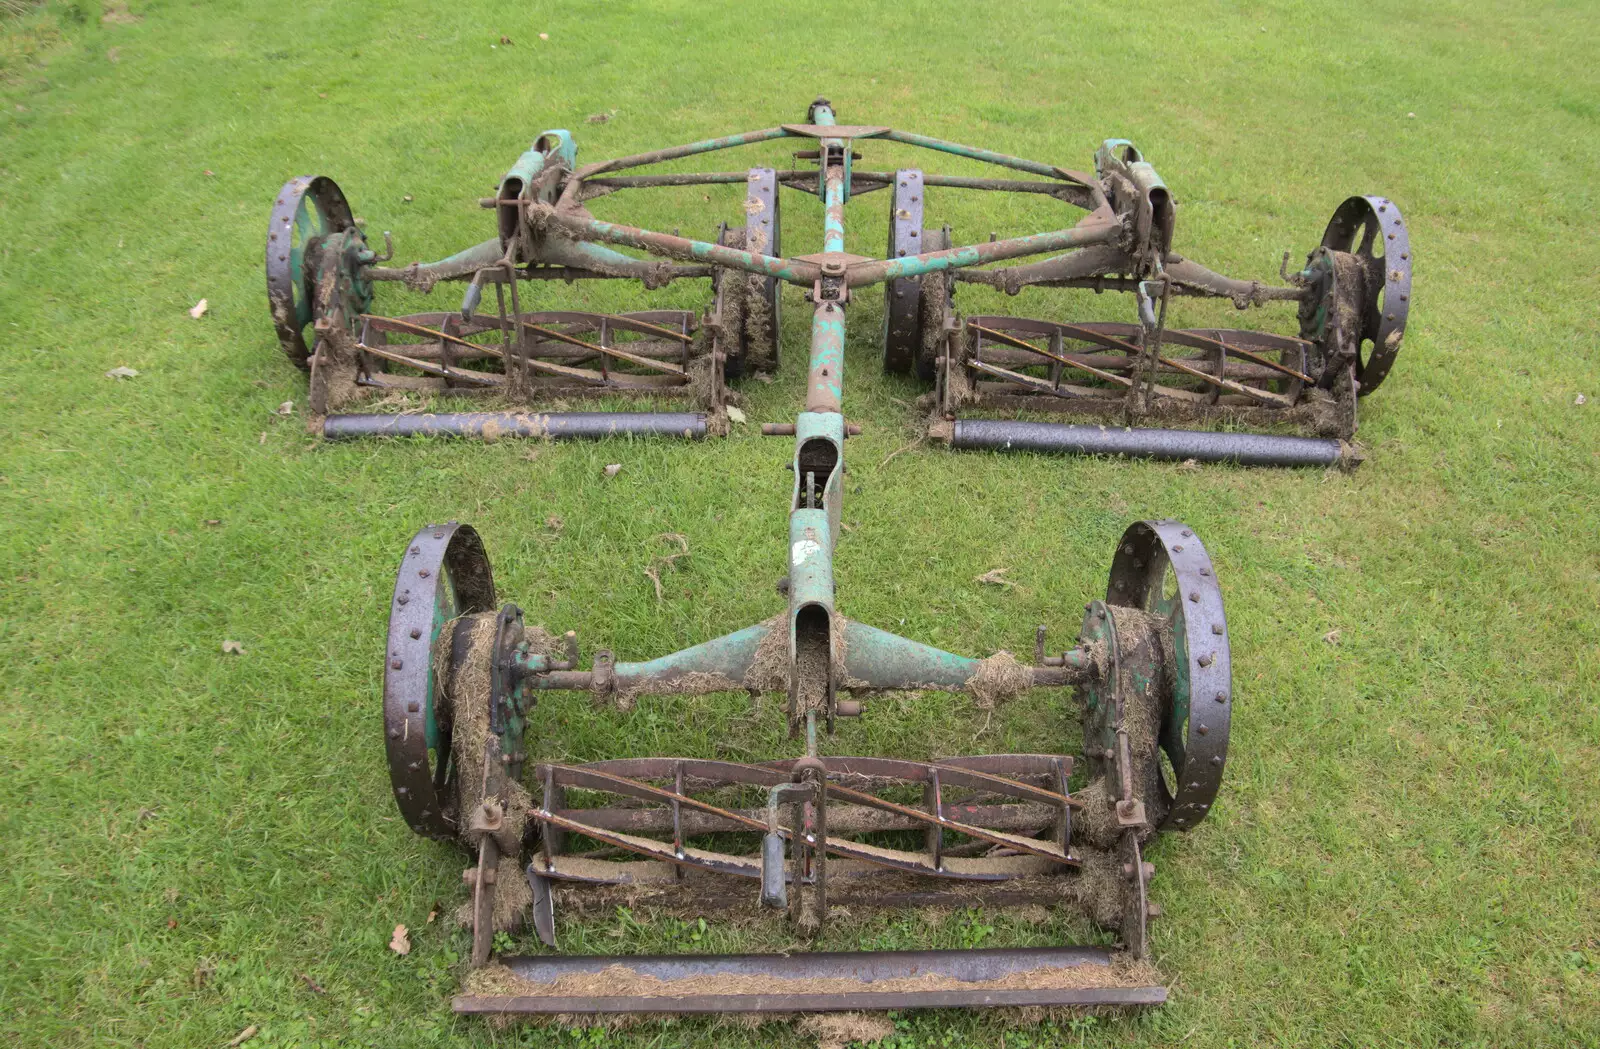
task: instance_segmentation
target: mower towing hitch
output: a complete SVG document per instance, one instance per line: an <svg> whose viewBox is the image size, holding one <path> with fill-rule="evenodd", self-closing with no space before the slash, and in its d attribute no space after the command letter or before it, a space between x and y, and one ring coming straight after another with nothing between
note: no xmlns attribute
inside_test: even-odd
<svg viewBox="0 0 1600 1049"><path fill-rule="evenodd" d="M1357 195L1341 203L1302 269L1290 273L1285 251L1277 283L1226 277L1172 251L1177 203L1153 165L1126 139L1106 139L1089 174L877 125L839 125L820 99L804 121L578 166L574 136L562 129L543 132L479 204L494 215L494 236L439 261L388 267L393 245L374 251L339 187L328 176L298 176L282 186L271 216L265 253L269 302L282 350L310 374L309 417L326 438L413 434L566 438L632 434L697 438L726 434L730 382L778 366L782 283L803 288L811 304L844 304L868 285L883 285L882 361L887 372L914 375L934 387L925 397L929 436L958 448L1012 449L1281 465L1354 465L1357 400L1378 388L1399 353L1410 305L1412 260L1407 228L1394 201ZM745 186L742 212L702 240L594 219L584 204L621 191L722 184ZM955 246L950 228L928 220L929 190L1045 195L1083 214L1056 230ZM1128 295L1134 308L1123 322L957 314L953 294L960 283L983 284L1015 296L1025 289L1075 289ZM686 279L710 282L704 310L661 308L616 312L529 309L547 281L635 280L649 293ZM1297 333L1168 326L1169 306L1184 298L1224 299L1241 310L1282 305L1296 309ZM856 147L877 141L910 146L995 165L1030 178L986 178L858 168ZM808 145L793 155L810 167L643 175L622 172L721 150L781 141ZM816 195L826 204L823 251L794 257L781 254L780 190ZM888 249L882 258L844 251L845 202L887 189ZM382 282L425 294L444 282L464 286L460 309L387 316L372 311ZM351 412L376 395L394 398L472 397L494 411L423 414L413 402L401 415ZM635 401L654 410L570 412L567 400ZM1020 419L1018 412L1074 415L1088 426ZM1171 423L1226 427L1230 432L1148 428Z"/></svg>
<svg viewBox="0 0 1600 1049"><path fill-rule="evenodd" d="M1037 627L1031 662L1002 651L981 659L954 654L846 617L837 608L834 566L845 492L844 345L853 274L935 273L953 255L936 253L885 264L846 254L843 205L850 183L848 140L887 133L885 129L834 126L831 110L818 101L805 124L756 134L815 137L827 162L817 178L828 210L825 251L809 261L762 258L742 247L696 245L814 281L806 406L784 431L794 436L783 609L764 621L673 653L633 663L599 650L586 662L576 634L556 635L526 622L523 608L499 601L483 540L466 524L427 525L406 545L391 601L383 691L386 746L395 800L413 831L466 848L474 970L454 1008L463 1013L777 1012L948 1007L1159 1004L1167 993L1137 961L1147 953L1152 867L1144 853L1161 831L1190 831L1207 816L1221 784L1232 706L1229 644L1221 591L1202 541L1179 521L1136 521L1116 544L1105 597L1086 603L1071 647L1047 651L1045 626ZM558 915L614 908L619 902L786 920L799 937L815 936L834 909L1042 905L1076 909L1116 938L1114 946L663 957L493 956L496 934L528 921L544 945L558 945ZM571 763L538 755L559 750L529 730L529 714L543 692L583 693L625 711L646 698L727 692L784 693L790 757L761 764L671 755ZM1043 752L890 758L834 753L851 719L892 716L872 703L882 693L962 692L985 709L1034 689L1074 690L1082 743L1062 724L1045 730L1062 741Z"/></svg>

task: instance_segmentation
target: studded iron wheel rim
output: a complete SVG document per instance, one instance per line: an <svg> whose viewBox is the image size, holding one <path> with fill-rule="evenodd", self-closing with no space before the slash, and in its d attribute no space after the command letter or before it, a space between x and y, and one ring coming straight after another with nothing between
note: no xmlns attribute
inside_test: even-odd
<svg viewBox="0 0 1600 1049"><path fill-rule="evenodd" d="M1386 198L1375 196L1352 196L1337 208L1324 233L1322 246L1356 255L1368 272L1367 288L1384 287L1381 300L1374 294L1365 304L1360 341L1371 343L1358 368L1359 393L1364 396L1379 387L1399 353L1408 315L1411 290L1412 259L1408 231L1398 206ZM1374 254L1381 246L1382 256Z"/></svg>
<svg viewBox="0 0 1600 1049"><path fill-rule="evenodd" d="M457 831L445 804L451 794L446 782L449 772L449 736L434 656L435 647L451 623L462 616L492 610L495 600L492 571L480 537L470 526L453 523L423 527L409 543L400 567L391 604L384 678L384 713L386 748L393 790L400 811L416 834L451 840Z"/></svg>
<svg viewBox="0 0 1600 1049"><path fill-rule="evenodd" d="M303 338L303 329L315 319L310 283L305 264L307 249L328 236L353 228L354 220L350 207L335 181L324 176L299 176L286 182L276 197L269 224L265 258L269 305L281 348L287 357L300 368L309 368L310 349Z"/></svg>
<svg viewBox="0 0 1600 1049"><path fill-rule="evenodd" d="M1206 816L1220 787L1226 757L1231 711L1231 661L1222 596L1209 556L1199 538L1180 521L1138 521L1125 532L1112 562L1107 603L1139 608L1169 620L1174 651L1172 702L1163 719L1159 744L1170 760L1175 781L1172 803L1160 829L1190 830Z"/></svg>
<svg viewBox="0 0 1600 1049"><path fill-rule="evenodd" d="M900 278L885 283L884 351L883 356L884 370L891 374L910 374L917 363L921 340L921 284L918 278ZM888 258L918 255L923 249L920 244L923 226L923 178L920 170L899 170L891 189Z"/></svg>
<svg viewBox="0 0 1600 1049"><path fill-rule="evenodd" d="M752 168L747 176L746 221L745 243L748 250L781 257L781 237L778 183L775 170L770 168ZM756 354L750 354L756 347L745 347L758 371L776 372L779 364L780 334L779 311L781 303L780 282L775 276L762 279L762 295L770 319L765 334L766 345ZM747 334L749 310L747 305Z"/></svg>

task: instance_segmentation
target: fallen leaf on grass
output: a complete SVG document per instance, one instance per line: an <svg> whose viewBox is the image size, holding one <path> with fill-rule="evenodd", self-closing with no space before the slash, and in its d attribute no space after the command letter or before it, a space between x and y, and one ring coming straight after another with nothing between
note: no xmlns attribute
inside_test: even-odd
<svg viewBox="0 0 1600 1049"><path fill-rule="evenodd" d="M429 911L428 915L426 920L428 924L432 924L435 920L439 912L437 904L435 907Z"/></svg>
<svg viewBox="0 0 1600 1049"><path fill-rule="evenodd" d="M775 381L774 377L764 372L756 374L757 381L770 385Z"/></svg>
<svg viewBox="0 0 1600 1049"><path fill-rule="evenodd" d="M1201 467L1197 459L1193 458L1189 458L1184 460L1178 465L1177 469L1188 471L1199 471Z"/></svg>
<svg viewBox="0 0 1600 1049"><path fill-rule="evenodd" d="M603 469L603 473L605 477L610 478L616 476L622 468L622 464L608 464Z"/></svg>
<svg viewBox="0 0 1600 1049"><path fill-rule="evenodd" d="M258 444L263 445L265 444L268 436L267 432L264 431L260 433L258 440Z"/></svg>
<svg viewBox="0 0 1600 1049"><path fill-rule="evenodd" d="M514 46L513 42L509 37L502 35L499 39L500 45Z"/></svg>
<svg viewBox="0 0 1600 1049"><path fill-rule="evenodd" d="M234 1049L250 1039L254 1038L258 1031L258 1026L253 1024L248 1026L226 1044L229 1049Z"/></svg>
<svg viewBox="0 0 1600 1049"><path fill-rule="evenodd" d="M407 927L403 924L398 924L395 928L392 938L388 946L392 950L402 956L408 955L411 949Z"/></svg>
<svg viewBox="0 0 1600 1049"><path fill-rule="evenodd" d="M308 974L299 974L300 978L306 985L308 989L317 994L326 994L325 989L312 977Z"/></svg>
<svg viewBox="0 0 1600 1049"><path fill-rule="evenodd" d="M403 203L409 203L413 202L413 197L408 194L407 195L403 195L402 199Z"/></svg>
<svg viewBox="0 0 1600 1049"><path fill-rule="evenodd" d="M118 380L136 377L140 374L137 370L124 366L119 366L106 372L104 376Z"/></svg>
<svg viewBox="0 0 1600 1049"><path fill-rule="evenodd" d="M564 526L564 522L561 517L554 515L549 515L545 521L545 526L549 531L556 532L561 531Z"/></svg>
<svg viewBox="0 0 1600 1049"><path fill-rule="evenodd" d="M221 649L224 654L242 655L246 652L244 646L239 642L235 640L224 640L221 645Z"/></svg>
<svg viewBox="0 0 1600 1049"><path fill-rule="evenodd" d="M602 112L590 115L586 118L586 122L590 124L604 124L610 120L610 114Z"/></svg>
<svg viewBox="0 0 1600 1049"><path fill-rule="evenodd" d="M544 41L548 41L550 38L548 33L542 32L538 34L540 40Z"/></svg>
<svg viewBox="0 0 1600 1049"><path fill-rule="evenodd" d="M726 412L730 421L737 423L743 424L747 422L747 418L744 412L740 408L730 405L726 407Z"/></svg>
<svg viewBox="0 0 1600 1049"><path fill-rule="evenodd" d="M190 316L195 319L202 317L208 310L208 303L206 299L202 298L192 307L188 311Z"/></svg>
<svg viewBox="0 0 1600 1049"><path fill-rule="evenodd" d="M120 60L120 48L116 47L111 47L106 53L107 61L112 64L117 64Z"/></svg>
<svg viewBox="0 0 1600 1049"><path fill-rule="evenodd" d="M281 403L276 409L272 409L272 414L280 416L288 416L292 414L294 409L294 403L291 399Z"/></svg>
<svg viewBox="0 0 1600 1049"><path fill-rule="evenodd" d="M1005 567L1001 567L989 571L981 575L974 577L974 581L983 584L1011 587L1017 584L1002 577L1009 569Z"/></svg>
<svg viewBox="0 0 1600 1049"><path fill-rule="evenodd" d="M1574 404L1578 406L1584 405L1586 402L1586 398L1584 394L1580 393L1576 395Z"/></svg>
<svg viewBox="0 0 1600 1049"><path fill-rule="evenodd" d="M1336 646L1340 643L1341 631L1338 627L1323 635L1323 640L1328 644Z"/></svg>
<svg viewBox="0 0 1600 1049"><path fill-rule="evenodd" d="M221 519L205 519L204 524L209 527L219 527L222 523Z"/></svg>

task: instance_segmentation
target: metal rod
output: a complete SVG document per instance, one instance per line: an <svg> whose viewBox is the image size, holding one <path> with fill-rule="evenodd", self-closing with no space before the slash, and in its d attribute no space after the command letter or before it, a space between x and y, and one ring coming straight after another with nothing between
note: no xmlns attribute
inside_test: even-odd
<svg viewBox="0 0 1600 1049"><path fill-rule="evenodd" d="M1248 466L1352 466L1356 460L1350 448L1338 440L1244 433L1156 429L1126 429L1051 423L992 420L956 420L951 445L959 449L1048 452L1087 455L1106 455L1176 461L1231 462Z"/></svg>
<svg viewBox="0 0 1600 1049"><path fill-rule="evenodd" d="M844 311L836 302L825 300L817 304L813 317L812 341L805 408L806 412L842 412L845 330Z"/></svg>
<svg viewBox="0 0 1600 1049"><path fill-rule="evenodd" d="M1118 223L1101 221L1091 216L1076 226L1066 229L988 242L894 259L872 260L851 265L848 270L848 283L852 288L905 277L913 277L936 271L951 270L1047 252L1071 249L1105 243L1120 238L1124 232Z"/></svg>
<svg viewBox="0 0 1600 1049"><path fill-rule="evenodd" d="M591 413L455 413L429 414L341 414L326 417L322 435L329 440L381 436L446 436L486 438L517 437L561 439L596 439L619 435L677 437L701 440L706 434L706 415L698 413L643 413L599 412Z"/></svg>
<svg viewBox="0 0 1600 1049"><path fill-rule="evenodd" d="M667 148L587 165L574 173L573 180L578 181L603 173L659 163L670 160L789 136L793 134L780 126L713 139L703 140L680 146Z"/></svg>
<svg viewBox="0 0 1600 1049"><path fill-rule="evenodd" d="M1077 180L1060 169L1051 165L903 131L889 130L883 137L892 141L969 158L1038 175L1073 181Z"/></svg>

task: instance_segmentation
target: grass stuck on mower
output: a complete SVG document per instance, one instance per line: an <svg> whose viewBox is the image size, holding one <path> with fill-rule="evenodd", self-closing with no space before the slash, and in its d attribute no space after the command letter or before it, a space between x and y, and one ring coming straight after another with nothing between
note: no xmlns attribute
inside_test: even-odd
<svg viewBox="0 0 1600 1049"><path fill-rule="evenodd" d="M1153 867L1144 853L1162 831L1190 831L1206 817L1221 785L1232 707L1229 643L1220 588L1202 541L1178 521L1135 522L1116 546L1104 599L1091 599L1069 625L1075 643L1052 651L1041 625L1030 663L1003 651L981 659L954 654L846 617L836 603L834 568L845 491L844 344L852 288L942 274L951 266L1111 239L1106 221L1017 241L870 261L844 253L844 203L850 187L885 185L850 174L850 140L890 134L885 128L837 127L826 103L815 103L805 123L653 154L658 159L792 134L818 141L815 183L827 206L823 253L789 260L762 254L759 231L747 226L744 246L690 242L592 221L560 201L582 199L582 184L535 151L521 168L542 197L505 187L497 201L511 261L542 239L562 241L566 264L611 265L583 236L654 247L714 263L722 272L700 357L723 375L738 349L747 368L774 347L733 337L728 301L768 295L767 277L810 284L811 330L804 411L776 431L794 436L782 608L768 619L683 650L633 663L599 650L585 663L576 633L551 634L498 597L484 543L469 525L425 526L405 548L390 608L383 699L388 760L396 802L413 831L466 849L473 970L455 1009L469 1013L535 1014L831 1011L1004 1006L1142 1006L1163 1002L1166 992L1145 964ZM881 908L1050 905L1102 929L1099 944L1017 948L627 956L536 954L496 957L496 937L525 923L553 950L562 918L626 904L779 923L803 948L839 916ZM539 756L562 748L528 727L542 693L580 693L624 711L651 697L738 692L787 697L773 727L789 756L766 762L721 761L714 755L667 755L574 763ZM1080 726L1043 724L1044 753L851 757L852 720L894 716L884 694L958 692L983 709L1036 689L1075 691ZM397 331L366 315L326 320L312 372L335 360L360 370L373 333ZM506 387L536 379L522 313L494 315L484 330L499 333ZM398 354L448 372L461 371L448 338ZM751 192L774 197L785 176L751 174ZM938 360L950 361L959 328L949 323ZM609 316L564 320L620 332ZM591 350L602 362L612 358L604 337Z"/></svg>
<svg viewBox="0 0 1600 1049"><path fill-rule="evenodd" d="M778 366L782 283L802 287L810 304L844 305L868 285L883 285L882 363L890 373L913 374L928 384L929 434L958 448L1021 449L1271 465L1352 465L1359 398L1378 388L1399 353L1409 309L1412 262L1407 230L1397 205L1384 197L1353 196L1340 205L1301 270L1290 272L1285 252L1278 283L1226 277L1172 251L1177 207L1164 181L1133 144L1111 138L1096 151L1094 175L875 125L838 125L821 99L805 121L579 166L571 133L545 131L480 204L495 216L495 236L440 261L393 267L390 234L382 255L371 247L339 187L327 176L292 178L280 191L270 221L266 254L269 300L281 347L310 377L310 413L326 438L411 434L566 437L644 434L698 438L727 432L728 383ZM745 186L744 212L703 241L595 219L584 203L620 191L722 184ZM929 190L1044 195L1085 213L1074 225L956 247L951 230L930 219ZM963 282L1019 295L1024 289L1073 289L1128 294L1133 307L1123 321L1067 321L955 312L954 291ZM529 309L545 281L638 280L648 292L690 279L710 282L704 311L662 308L620 313ZM1295 335L1243 329L1168 327L1169 307L1179 298L1222 298L1238 308L1293 307L1298 325ZM982 178L859 168L856 148L878 140L993 164L1032 178ZM809 144L794 155L806 168L634 175L622 171L779 139ZM827 205L822 252L782 256L779 197L784 189L820 197ZM852 197L886 189L889 249L882 259L844 250L845 205ZM388 281L425 294L444 281L465 284L459 310L390 316L372 312L378 286ZM497 411L364 413L353 410L377 395L480 397ZM570 412L567 401L631 401L649 410ZM1016 418L1039 412L1078 417L1086 426ZM1044 254L1043 261L990 265Z"/></svg>

